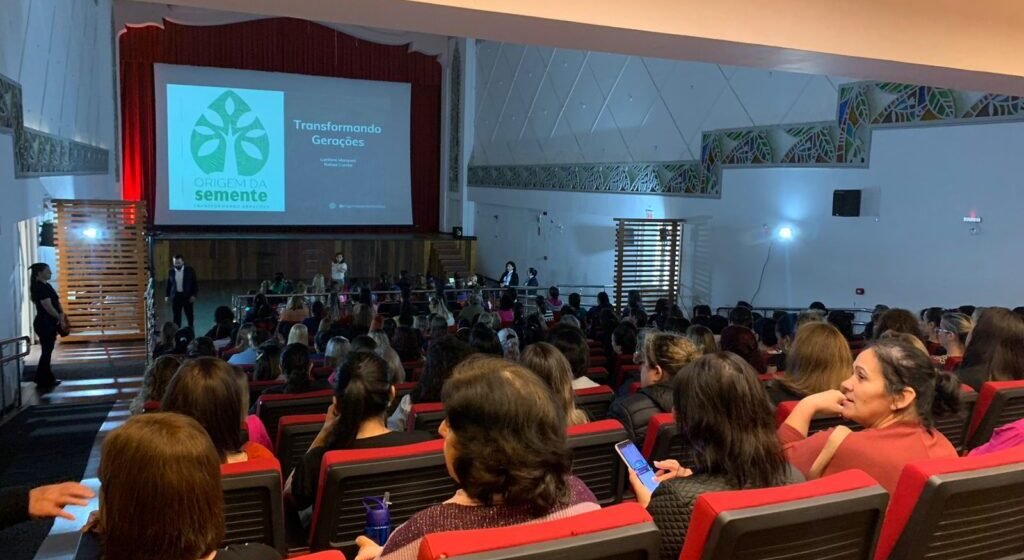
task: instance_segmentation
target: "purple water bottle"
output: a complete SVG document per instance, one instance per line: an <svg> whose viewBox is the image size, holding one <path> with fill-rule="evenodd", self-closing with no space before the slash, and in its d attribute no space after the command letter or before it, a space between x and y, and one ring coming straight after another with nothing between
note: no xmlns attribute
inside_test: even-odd
<svg viewBox="0 0 1024 560"><path fill-rule="evenodd" d="M389 493L386 493L383 498L371 497L362 499L363 504L367 511L366 524L364 531L365 535L382 547L389 538L392 529L389 508L390 502L388 501Z"/></svg>

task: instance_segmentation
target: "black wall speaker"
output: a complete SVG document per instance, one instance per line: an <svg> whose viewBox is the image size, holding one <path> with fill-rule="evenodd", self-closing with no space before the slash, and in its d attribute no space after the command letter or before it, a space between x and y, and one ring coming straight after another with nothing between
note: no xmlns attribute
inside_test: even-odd
<svg viewBox="0 0 1024 560"><path fill-rule="evenodd" d="M40 225L39 240L39 245L45 247L54 247L54 224L51 222L44 222Z"/></svg>
<svg viewBox="0 0 1024 560"><path fill-rule="evenodd" d="M862 190L834 190L833 197L833 202L832 215L843 217L858 217L861 213L861 200Z"/></svg>
<svg viewBox="0 0 1024 560"><path fill-rule="evenodd" d="M462 239L463 237L463 228L460 226L453 226L452 231L452 235L453 239Z"/></svg>

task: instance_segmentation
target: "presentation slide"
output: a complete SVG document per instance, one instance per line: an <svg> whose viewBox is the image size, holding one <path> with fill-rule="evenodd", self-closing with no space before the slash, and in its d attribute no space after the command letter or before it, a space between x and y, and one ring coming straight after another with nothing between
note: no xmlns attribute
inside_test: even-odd
<svg viewBox="0 0 1024 560"><path fill-rule="evenodd" d="M157 169L156 225L210 226L300 226L411 225L410 130L410 84L264 72L157 64L155 68Z"/></svg>

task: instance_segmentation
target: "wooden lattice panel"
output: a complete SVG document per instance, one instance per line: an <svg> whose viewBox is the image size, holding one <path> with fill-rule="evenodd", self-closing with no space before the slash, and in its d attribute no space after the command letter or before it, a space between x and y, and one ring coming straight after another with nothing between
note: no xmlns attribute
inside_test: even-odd
<svg viewBox="0 0 1024 560"><path fill-rule="evenodd" d="M615 301L620 309L627 304L628 291L639 290L642 296L643 303L648 312L652 312L658 298L667 298L672 305L678 302L681 268L681 257L684 220L660 219L617 219L616 239Z"/></svg>
<svg viewBox="0 0 1024 560"><path fill-rule="evenodd" d="M55 235L58 292L72 326L72 334L62 341L100 341L145 339L145 296L147 278L147 245L145 235L145 206L143 202L78 200L54 200L56 214Z"/></svg>

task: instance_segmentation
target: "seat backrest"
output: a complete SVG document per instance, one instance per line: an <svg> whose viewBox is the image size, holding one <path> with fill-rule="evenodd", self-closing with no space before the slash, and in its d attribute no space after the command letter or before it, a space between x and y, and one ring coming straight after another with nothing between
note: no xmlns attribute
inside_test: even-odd
<svg viewBox="0 0 1024 560"><path fill-rule="evenodd" d="M271 457L221 465L222 485L225 503L225 536L220 546L234 544L261 543L274 548L283 555L287 552L282 495L282 478L280 463Z"/></svg>
<svg viewBox="0 0 1024 560"><path fill-rule="evenodd" d="M250 398L250 403L255 403L267 388L280 386L283 382L276 380L268 380L250 381L248 382Z"/></svg>
<svg viewBox="0 0 1024 560"><path fill-rule="evenodd" d="M339 548L350 558L355 556L354 539L362 534L367 519L361 498L381 495L390 491L392 525L396 527L421 510L449 499L457 488L448 474L443 455L443 440L434 440L410 445L372 449L331 451L325 454L321 466L319 487L314 508L309 548L314 551Z"/></svg>
<svg viewBox="0 0 1024 560"><path fill-rule="evenodd" d="M277 394L261 395L256 402L257 415L263 422L269 434L277 434L278 424L281 417L291 415L319 414L325 413L332 403L333 390L323 390L308 393L296 394Z"/></svg>
<svg viewBox="0 0 1024 560"><path fill-rule="evenodd" d="M591 352L589 358L589 367L603 367L607 366L608 361L604 355L603 350L597 352L595 349L591 349Z"/></svg>
<svg viewBox="0 0 1024 560"><path fill-rule="evenodd" d="M1024 380L1018 381L987 382L983 384L976 403L966 437L967 441L966 449L972 449L989 441L995 428L1024 418Z"/></svg>
<svg viewBox="0 0 1024 560"><path fill-rule="evenodd" d="M959 413L935 418L934 427L945 436L960 454L966 447L966 433L979 395L969 386L961 384L961 407Z"/></svg>
<svg viewBox="0 0 1024 560"><path fill-rule="evenodd" d="M815 433L841 425L845 425L853 431L859 431L864 428L854 421L844 420L841 416L827 415L817 415L810 421L807 437ZM776 406L775 417L777 426L781 426L800 401L785 401L780 403Z"/></svg>
<svg viewBox="0 0 1024 560"><path fill-rule="evenodd" d="M668 459L675 459L685 466L693 468L696 464L692 447L686 439L685 435L679 433L678 426L672 413L660 413L653 416L648 424L642 450L644 457L650 462Z"/></svg>
<svg viewBox="0 0 1024 560"><path fill-rule="evenodd" d="M700 496L694 506L680 560L724 560L738 558L749 560L796 560L824 558L850 560L871 560L889 496L868 474L858 470L850 470L809 482L774 488L707 493Z"/></svg>
<svg viewBox="0 0 1024 560"><path fill-rule="evenodd" d="M586 376L596 383L604 385L610 382L610 375L606 367L592 364L587 370Z"/></svg>
<svg viewBox="0 0 1024 560"><path fill-rule="evenodd" d="M895 559L906 560L929 558L964 558L1007 559L1024 557L1024 533L1019 526L1024 509L1024 446L989 454L949 459L928 460L908 464L901 473L888 510L875 557L879 560Z"/></svg>
<svg viewBox="0 0 1024 560"><path fill-rule="evenodd" d="M595 495L602 506L619 503L622 499L626 477L626 472L623 464L614 447L616 443L628 439L624 427L616 420L604 420L582 425L569 427L568 432L568 443L572 456L572 473L584 482Z"/></svg>
<svg viewBox="0 0 1024 560"><path fill-rule="evenodd" d="M570 558L577 560L616 560L620 559L657 560L660 534L646 510L637 503L624 503L599 510L553 521L497 528L442 532L425 535L420 545L418 560L438 560L452 558L462 558L478 560L552 560Z"/></svg>
<svg viewBox="0 0 1024 560"><path fill-rule="evenodd" d="M278 424L278 430L275 436L275 454L281 463L281 468L285 478L289 476L294 468L298 465L323 427L327 414L311 414L309 415L292 415L281 417Z"/></svg>
<svg viewBox="0 0 1024 560"><path fill-rule="evenodd" d="M334 368L327 366L319 366L311 369L310 373L313 378L318 379L325 379L329 377L333 372Z"/></svg>
<svg viewBox="0 0 1024 560"><path fill-rule="evenodd" d="M346 560L345 555L338 551L330 550L299 556L293 556L288 560Z"/></svg>
<svg viewBox="0 0 1024 560"><path fill-rule="evenodd" d="M608 411L615 397L614 391L609 387L605 385L575 390L575 400L577 407L585 411L592 420L597 421L603 420L607 417Z"/></svg>
<svg viewBox="0 0 1024 560"><path fill-rule="evenodd" d="M415 430L431 432L435 437L439 436L438 431L441 424L446 416L443 403L418 403L411 406L406 423L407 432Z"/></svg>

